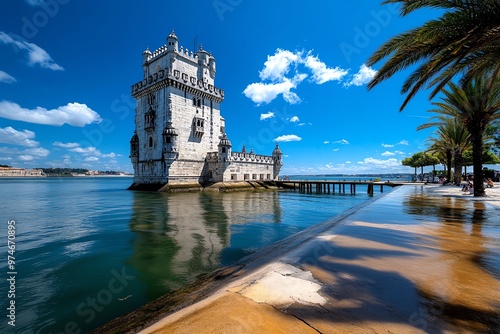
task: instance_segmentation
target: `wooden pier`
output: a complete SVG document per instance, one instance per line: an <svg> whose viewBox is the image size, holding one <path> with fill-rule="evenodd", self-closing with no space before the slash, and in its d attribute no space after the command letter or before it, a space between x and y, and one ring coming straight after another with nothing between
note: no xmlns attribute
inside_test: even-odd
<svg viewBox="0 0 500 334"><path fill-rule="evenodd" d="M380 186L380 192L383 192L384 186L393 187L404 185L401 183L385 181L362 181L364 180L354 181L328 180L288 180L286 181L275 181L276 186L286 189L292 189L301 193L316 194L331 194L340 193L345 194L347 189L350 194L356 194L356 186L359 185L367 186L367 192L370 196L374 194L374 188Z"/></svg>

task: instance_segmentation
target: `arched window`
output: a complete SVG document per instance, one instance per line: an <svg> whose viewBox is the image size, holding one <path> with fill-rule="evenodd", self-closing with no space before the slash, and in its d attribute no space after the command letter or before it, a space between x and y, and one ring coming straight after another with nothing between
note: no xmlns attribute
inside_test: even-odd
<svg viewBox="0 0 500 334"><path fill-rule="evenodd" d="M153 138L151 137L149 137L149 146L150 148L153 147Z"/></svg>

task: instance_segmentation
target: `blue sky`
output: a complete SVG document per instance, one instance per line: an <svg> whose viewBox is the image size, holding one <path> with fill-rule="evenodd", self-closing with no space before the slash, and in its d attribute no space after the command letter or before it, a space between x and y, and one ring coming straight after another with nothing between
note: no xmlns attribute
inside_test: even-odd
<svg viewBox="0 0 500 334"><path fill-rule="evenodd" d="M384 41L435 16L434 12L418 12L404 18L399 17L396 6L382 6L380 1L355 0L347 1L298 1L224 0L185 1L3 0L0 5L0 163L21 167L81 167L91 169L132 171L129 155L129 142L134 130L134 101L130 95L130 86L142 78L141 55L147 46L152 50L162 46L173 28L183 47L193 50L196 41L213 54L217 62L216 86L226 90L220 113L226 118L226 130L236 152L245 144L257 153L270 155L277 140L284 153L283 174L376 173L413 172L411 168L401 166L402 159L424 149L432 130L416 131L417 126L426 122L431 105L426 91L420 92L402 113L398 110L404 98L399 93L403 81L409 72L400 73L369 92L365 85L381 64L369 68L364 63Z"/></svg>

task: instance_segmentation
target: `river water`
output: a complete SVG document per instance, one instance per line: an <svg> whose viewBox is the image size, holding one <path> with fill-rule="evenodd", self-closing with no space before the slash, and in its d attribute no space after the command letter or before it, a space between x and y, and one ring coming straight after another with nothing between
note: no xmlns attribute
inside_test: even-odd
<svg viewBox="0 0 500 334"><path fill-rule="evenodd" d="M0 209L2 224L0 230L0 274L1 310L0 333L85 333L112 319L135 309L195 279L198 275L235 262L258 249L338 214L371 198L361 188L356 194L308 195L291 192L180 193L176 194L125 191L131 183L131 178L21 178L0 180ZM15 248L13 268L8 269L8 224L15 222ZM15 328L8 324L9 305L15 301ZM7 280L11 275L15 278L15 296L7 297L12 286Z"/></svg>

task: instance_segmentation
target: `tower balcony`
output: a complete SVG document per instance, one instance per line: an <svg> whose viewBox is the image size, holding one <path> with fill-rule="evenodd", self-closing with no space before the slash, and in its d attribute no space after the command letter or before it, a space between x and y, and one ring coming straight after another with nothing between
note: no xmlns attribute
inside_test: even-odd
<svg viewBox="0 0 500 334"><path fill-rule="evenodd" d="M203 136L204 132L204 119L199 117L194 117L193 122L193 133L195 137L200 138Z"/></svg>

